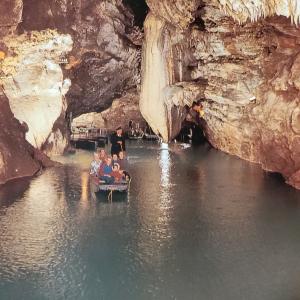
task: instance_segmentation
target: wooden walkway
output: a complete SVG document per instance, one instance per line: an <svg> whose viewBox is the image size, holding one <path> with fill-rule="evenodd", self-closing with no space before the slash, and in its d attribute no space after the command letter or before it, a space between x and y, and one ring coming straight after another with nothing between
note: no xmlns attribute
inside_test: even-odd
<svg viewBox="0 0 300 300"><path fill-rule="evenodd" d="M91 147L95 149L97 148L99 144L107 144L108 142L109 137L110 133L111 132L106 129L102 128L81 128L77 130L73 130L71 136L71 142L75 147L82 148L91 148Z"/></svg>

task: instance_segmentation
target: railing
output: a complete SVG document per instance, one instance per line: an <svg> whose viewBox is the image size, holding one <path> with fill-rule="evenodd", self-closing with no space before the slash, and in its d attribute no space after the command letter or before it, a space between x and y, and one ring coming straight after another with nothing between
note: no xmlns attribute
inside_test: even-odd
<svg viewBox="0 0 300 300"><path fill-rule="evenodd" d="M82 140L92 140L103 139L107 139L110 132L106 129L102 128L84 129L81 128L77 130L79 131L73 131L71 135L71 140L75 141Z"/></svg>

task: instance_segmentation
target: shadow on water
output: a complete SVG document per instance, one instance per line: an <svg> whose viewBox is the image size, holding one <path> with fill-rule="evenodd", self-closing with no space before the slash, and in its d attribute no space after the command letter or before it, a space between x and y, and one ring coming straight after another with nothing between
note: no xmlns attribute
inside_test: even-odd
<svg viewBox="0 0 300 300"><path fill-rule="evenodd" d="M98 192L94 194L96 195L94 196L93 194L94 199L100 202L104 203L108 203L115 202L113 203L122 202L128 202L128 194L124 192L113 192L112 197L112 201L109 200L109 192Z"/></svg>
<svg viewBox="0 0 300 300"><path fill-rule="evenodd" d="M29 188L31 179L19 179L8 182L4 185L0 186L0 207L3 206L7 207L11 205L18 199L23 197L25 192Z"/></svg>

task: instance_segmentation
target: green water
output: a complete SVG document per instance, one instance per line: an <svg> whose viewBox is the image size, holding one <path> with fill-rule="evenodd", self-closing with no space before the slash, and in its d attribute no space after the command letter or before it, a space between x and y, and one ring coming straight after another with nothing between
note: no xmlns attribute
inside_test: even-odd
<svg viewBox="0 0 300 300"><path fill-rule="evenodd" d="M88 168L93 153L80 151L75 155L60 159L65 165L47 171L30 181L21 181L0 189L0 299L131 299L230 299L295 300L300 298L300 192L288 187L278 177L267 175L256 166L206 147L184 149L179 145L171 146L134 142L129 145L130 172L133 178L128 197L121 201L110 204L94 197L90 190Z"/></svg>

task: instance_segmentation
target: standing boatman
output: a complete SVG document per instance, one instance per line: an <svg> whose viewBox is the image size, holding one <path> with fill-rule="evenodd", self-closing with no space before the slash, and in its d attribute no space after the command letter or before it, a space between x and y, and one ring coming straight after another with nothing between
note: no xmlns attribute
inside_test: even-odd
<svg viewBox="0 0 300 300"><path fill-rule="evenodd" d="M123 132L122 127L118 127L116 130L116 132L112 134L110 141L111 141L111 155L115 154L119 155L120 151L124 152L126 151L125 138L123 134Z"/></svg>

